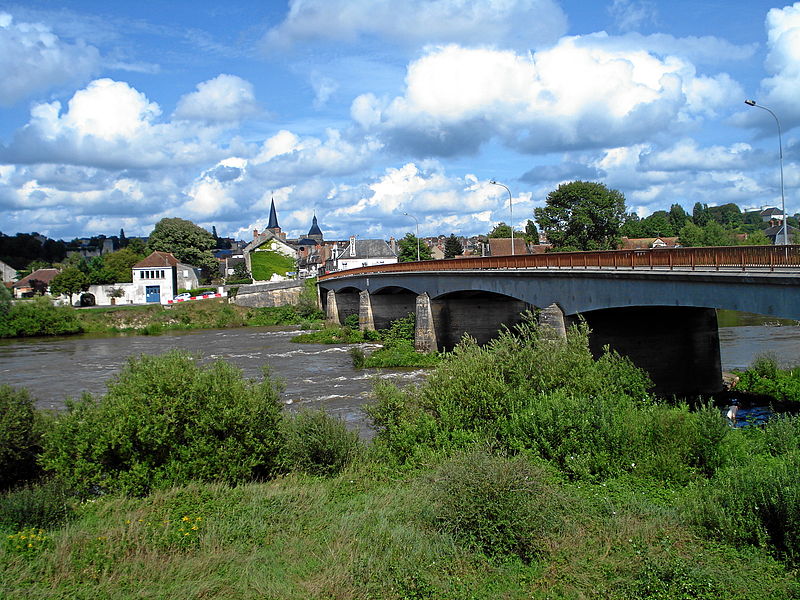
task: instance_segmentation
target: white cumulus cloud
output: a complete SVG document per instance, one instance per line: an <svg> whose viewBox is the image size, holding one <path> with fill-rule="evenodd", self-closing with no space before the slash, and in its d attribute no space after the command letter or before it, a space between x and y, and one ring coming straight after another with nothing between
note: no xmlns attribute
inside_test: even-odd
<svg viewBox="0 0 800 600"><path fill-rule="evenodd" d="M258 114L261 110L255 98L253 84L237 76L228 74L221 74L214 78L198 84L196 91L183 96L179 101L174 114L174 118L207 121L235 121Z"/></svg>
<svg viewBox="0 0 800 600"><path fill-rule="evenodd" d="M618 146L635 143L659 130L669 130L676 123L687 122L704 114L710 114L742 90L728 75L699 76L691 63L676 56L659 57L642 48L621 50L607 47L605 34L563 38L553 47L530 56L487 48L466 48L454 45L434 48L408 67L405 94L388 102L366 94L355 99L350 114L362 127L379 130L395 147L441 156L477 151L479 145L495 135L509 146L530 154L562 149Z"/></svg>
<svg viewBox="0 0 800 600"><path fill-rule="evenodd" d="M67 83L83 80L96 72L100 65L100 53L96 48L81 42L69 43L59 38L45 25L38 23L15 23L11 15L0 11L0 105L10 106L25 98L41 93Z"/></svg>

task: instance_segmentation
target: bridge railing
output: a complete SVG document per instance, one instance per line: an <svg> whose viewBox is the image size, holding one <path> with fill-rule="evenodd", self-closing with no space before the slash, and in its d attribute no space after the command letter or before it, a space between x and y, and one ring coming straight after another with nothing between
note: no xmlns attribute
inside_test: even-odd
<svg viewBox="0 0 800 600"><path fill-rule="evenodd" d="M769 246L691 247L551 253L542 254L486 257L472 257L452 259L396 263L357 268L334 272L320 277L320 281L347 276L371 273L500 269L616 269L721 270L766 270L773 271L777 268L800 268L800 245L777 245Z"/></svg>

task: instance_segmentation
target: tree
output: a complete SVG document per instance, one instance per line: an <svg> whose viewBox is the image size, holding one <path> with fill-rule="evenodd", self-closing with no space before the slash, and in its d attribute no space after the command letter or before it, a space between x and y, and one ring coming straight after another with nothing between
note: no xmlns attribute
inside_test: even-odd
<svg viewBox="0 0 800 600"><path fill-rule="evenodd" d="M525 229L524 236L527 243L532 244L539 244L539 233L534 222L528 218Z"/></svg>
<svg viewBox="0 0 800 600"><path fill-rule="evenodd" d="M624 221L620 229L620 235L630 238L641 238L645 237L641 219L640 219L636 213L629 213L624 216Z"/></svg>
<svg viewBox="0 0 800 600"><path fill-rule="evenodd" d="M678 204L672 204L668 216L669 221L674 235L690 220L688 213Z"/></svg>
<svg viewBox="0 0 800 600"><path fill-rule="evenodd" d="M127 244L126 248L133 252L144 256L147 252L147 248L145 244L142 239L138 238L127 239Z"/></svg>
<svg viewBox="0 0 800 600"><path fill-rule="evenodd" d="M710 218L727 228L734 228L743 224L743 219L741 210L737 204L733 203L729 203L722 205L708 208Z"/></svg>
<svg viewBox="0 0 800 600"><path fill-rule="evenodd" d="M711 219L709 212L708 205L698 202L693 207L692 219L693 223L699 227L704 227Z"/></svg>
<svg viewBox="0 0 800 600"><path fill-rule="evenodd" d="M669 237L673 236L675 232L672 227L670 222L669 215L666 211L661 210L653 213L641 221L641 225L644 233L643 237Z"/></svg>
<svg viewBox="0 0 800 600"><path fill-rule="evenodd" d="M128 242L127 238L125 236L124 229L120 228L119 241L119 246L120 248L124 248L127 246Z"/></svg>
<svg viewBox="0 0 800 600"><path fill-rule="evenodd" d="M545 207L535 209L536 222L555 248L574 247L581 250L614 249L618 246L620 230L626 212L625 201L622 193L595 182L574 181L562 185L548 194Z"/></svg>
<svg viewBox="0 0 800 600"><path fill-rule="evenodd" d="M489 232L488 237L491 238L511 238L511 226L507 225L506 223L501 221Z"/></svg>
<svg viewBox="0 0 800 600"><path fill-rule="evenodd" d="M120 283L132 281L132 267L138 262L145 258L144 254L135 253L130 245L120 250L104 255L104 260L105 268L112 273L112 280L108 283Z"/></svg>
<svg viewBox="0 0 800 600"><path fill-rule="evenodd" d="M694 247L703 245L703 229L692 222L688 222L679 232L679 242L681 246L690 247Z"/></svg>
<svg viewBox="0 0 800 600"><path fill-rule="evenodd" d="M445 240L444 249L444 258L453 258L462 254L463 254L463 246L455 235L453 233Z"/></svg>
<svg viewBox="0 0 800 600"><path fill-rule="evenodd" d="M718 222L711 220L703 229L703 246L728 246L735 245L735 242L731 232L726 230Z"/></svg>
<svg viewBox="0 0 800 600"><path fill-rule="evenodd" d="M768 237L760 230L755 232L748 234L742 245L771 245L772 243Z"/></svg>
<svg viewBox="0 0 800 600"><path fill-rule="evenodd" d="M398 255L398 262L411 262L417 260L418 244L418 238L413 234L409 232L405 237L399 240L398 245L399 250ZM425 243L420 240L419 247L419 256L420 260L431 260L432 256L430 248Z"/></svg>
<svg viewBox="0 0 800 600"><path fill-rule="evenodd" d="M70 305L72 305L72 299L73 295L87 290L90 284L89 277L77 267L68 267L54 277L50 283L50 292L54 295L66 294L69 298Z"/></svg>
<svg viewBox="0 0 800 600"><path fill-rule="evenodd" d="M151 251L171 252L179 261L195 266L206 268L213 273L217 268L217 262L211 252L215 244L212 234L188 220L177 218L164 218L158 222L149 237L148 246Z"/></svg>

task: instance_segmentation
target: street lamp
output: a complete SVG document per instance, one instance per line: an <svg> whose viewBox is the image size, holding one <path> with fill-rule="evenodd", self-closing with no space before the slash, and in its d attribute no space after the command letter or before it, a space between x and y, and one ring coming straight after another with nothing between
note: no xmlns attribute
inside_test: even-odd
<svg viewBox="0 0 800 600"><path fill-rule="evenodd" d="M782 213L782 224L784 245L788 245L788 234L787 219L785 207L784 186L783 164L781 127L778 118L773 111L766 107L758 104L753 99L748 99L744 101L748 106L760 108L770 113L776 121L778 133L779 145L780 178L781 184ZM776 244L778 237L776 234Z"/></svg>
<svg viewBox="0 0 800 600"><path fill-rule="evenodd" d="M512 196L510 189L502 183L498 183L496 180L492 179L489 183L495 185L503 187L507 190L509 197L510 220L511 222L511 251L512 257L515 253L514 244L513 217L513 213Z"/></svg>
<svg viewBox="0 0 800 600"><path fill-rule="evenodd" d="M416 223L416 227L417 249L417 262L421 261L420 260L420 247L419 228L419 224L418 219L414 216L406 212L402 213L414 219Z"/></svg>

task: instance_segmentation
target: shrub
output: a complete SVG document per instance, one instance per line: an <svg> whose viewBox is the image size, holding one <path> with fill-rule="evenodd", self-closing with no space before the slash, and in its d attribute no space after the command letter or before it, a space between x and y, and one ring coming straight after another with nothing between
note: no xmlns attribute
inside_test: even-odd
<svg viewBox="0 0 800 600"><path fill-rule="evenodd" d="M796 452L784 456L754 455L749 461L719 471L715 477L695 490L687 506L687 511L694 524L706 533L736 545L749 544L762 547L766 546L796 564L800 558L800 453Z"/></svg>
<svg viewBox="0 0 800 600"><path fill-rule="evenodd" d="M343 326L348 328L359 329L359 314L350 314L344 319Z"/></svg>
<svg viewBox="0 0 800 600"><path fill-rule="evenodd" d="M515 438L519 432L504 425L529 411L548 411L547 407L536 408L537 403L547 402L548 394L559 393L562 399L574 404L575 418L589 418L598 407L611 414L617 407L651 402L647 390L650 384L646 374L615 353L608 353L595 362L588 348L588 333L585 327L570 329L566 340L551 340L529 319L513 331L504 331L499 338L481 347L468 337L450 353L419 388L395 392L390 385L377 385L375 391L377 402L366 409L378 430L378 442L386 444L402 460L406 460L424 446L434 449L456 449L476 439L498 439L509 447L524 447L527 442ZM562 410L556 401L552 406L557 412ZM560 444L562 433L556 443Z"/></svg>
<svg viewBox="0 0 800 600"><path fill-rule="evenodd" d="M318 294L316 284L316 278L307 278L303 283L298 302L297 309L297 313L306 319L317 320L326 318L324 312L319 308Z"/></svg>
<svg viewBox="0 0 800 600"><path fill-rule="evenodd" d="M40 429L37 425L37 418L33 401L27 390L14 388L7 385L0 385L0 490L6 489L20 482L32 479L39 474L37 459L40 449Z"/></svg>
<svg viewBox="0 0 800 600"><path fill-rule="evenodd" d="M341 420L332 417L324 411L301 411L286 421L285 463L288 468L298 470L311 475L328 476L337 474L344 468L360 453L361 445L357 433L349 431Z"/></svg>
<svg viewBox="0 0 800 600"><path fill-rule="evenodd" d="M69 492L59 480L51 478L36 484L32 484L10 491L0 495L0 530L9 531L30 527L52 528L62 525L69 520L73 513L71 496Z"/></svg>
<svg viewBox="0 0 800 600"><path fill-rule="evenodd" d="M741 374L737 389L756 394L768 396L782 402L800 402L800 368L788 370L782 370L778 368L777 357L773 354L768 353L759 356L754 360L750 368Z"/></svg>
<svg viewBox="0 0 800 600"><path fill-rule="evenodd" d="M0 333L6 337L52 336L79 333L83 330L73 308L66 306L55 306L49 297L39 296L29 301L16 303L8 311L5 325Z"/></svg>
<svg viewBox="0 0 800 600"><path fill-rule="evenodd" d="M549 482L550 477L545 469L522 458L510 459L492 456L483 452L475 452L457 456L441 465L433 475L432 492L434 503L434 521L438 528L450 534L463 543L491 557L516 557L528 563L542 550L541 545L544 536L560 528L569 509L553 484Z"/></svg>
<svg viewBox="0 0 800 600"><path fill-rule="evenodd" d="M62 477L66 484L81 493L121 492L132 495L146 494L154 488L183 484L193 480L207 481L218 480L233 484L271 476L275 470L281 444L278 390L268 377L259 383L244 379L240 370L221 360L200 368L187 352L175 351L159 356L144 356L131 360L119 376L109 385L105 396L97 399L87 395L79 402L69 404L69 411L45 437L43 464Z"/></svg>

